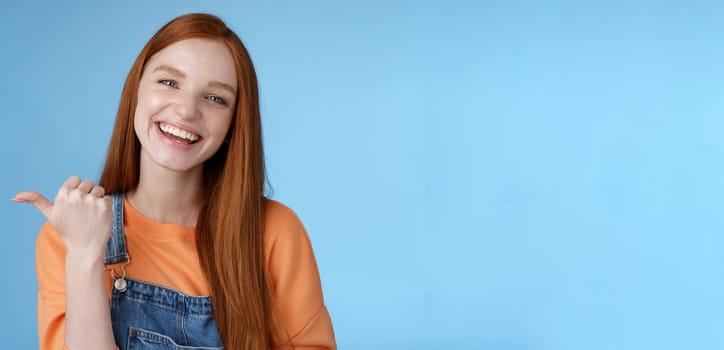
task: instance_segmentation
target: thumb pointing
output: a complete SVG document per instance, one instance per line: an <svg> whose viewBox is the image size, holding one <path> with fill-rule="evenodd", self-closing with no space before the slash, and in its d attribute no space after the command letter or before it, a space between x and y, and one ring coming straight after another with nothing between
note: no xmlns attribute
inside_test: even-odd
<svg viewBox="0 0 724 350"><path fill-rule="evenodd" d="M54 204L37 192L31 191L24 191L16 194L12 199L13 201L21 203L27 202L33 205L49 220L51 212Z"/></svg>

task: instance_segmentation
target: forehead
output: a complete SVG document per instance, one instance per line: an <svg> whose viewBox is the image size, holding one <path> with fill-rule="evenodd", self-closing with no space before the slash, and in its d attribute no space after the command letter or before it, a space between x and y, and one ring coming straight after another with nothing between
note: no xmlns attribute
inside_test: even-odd
<svg viewBox="0 0 724 350"><path fill-rule="evenodd" d="M227 46L221 41L205 39L194 38L180 41L170 45L153 55L146 65L144 75L153 72L158 66L168 66L182 71L189 80L210 81L218 81L233 86L237 86L236 71L233 58L231 53Z"/></svg>

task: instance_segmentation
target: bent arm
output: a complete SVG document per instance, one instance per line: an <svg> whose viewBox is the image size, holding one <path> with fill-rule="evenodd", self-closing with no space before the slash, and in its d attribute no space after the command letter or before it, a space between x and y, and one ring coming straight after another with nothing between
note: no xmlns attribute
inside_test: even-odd
<svg viewBox="0 0 724 350"><path fill-rule="evenodd" d="M39 349L44 350L73 349L111 349L115 348L111 325L106 283L102 261L96 262L89 260L76 259L73 255L69 255L62 240L53 227L47 221L40 231L36 246L36 266L39 289L38 302L38 325Z"/></svg>
<svg viewBox="0 0 724 350"><path fill-rule="evenodd" d="M89 259L66 254L66 320L65 345L72 350L93 349L115 349L115 345L111 323L110 312L105 284L104 268L103 259Z"/></svg>

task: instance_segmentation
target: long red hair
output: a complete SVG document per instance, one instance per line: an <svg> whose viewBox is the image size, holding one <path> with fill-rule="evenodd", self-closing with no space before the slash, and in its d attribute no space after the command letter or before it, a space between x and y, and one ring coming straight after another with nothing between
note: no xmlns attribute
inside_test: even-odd
<svg viewBox="0 0 724 350"><path fill-rule="evenodd" d="M131 68L123 89L105 164L99 183L108 193L129 191L139 184L141 144L135 135L133 117L136 109L139 83L146 64L152 56L173 43L190 38L204 38L223 42L229 49L234 59L238 84L235 111L227 139L214 156L204 163L204 195L197 223L197 250L202 269L211 287L214 313L221 338L226 349L269 349L274 341L276 320L270 282L266 271L263 250L263 223L265 174L257 80L251 58L239 37L219 18L209 14L189 14L174 19L159 30L143 48Z"/></svg>

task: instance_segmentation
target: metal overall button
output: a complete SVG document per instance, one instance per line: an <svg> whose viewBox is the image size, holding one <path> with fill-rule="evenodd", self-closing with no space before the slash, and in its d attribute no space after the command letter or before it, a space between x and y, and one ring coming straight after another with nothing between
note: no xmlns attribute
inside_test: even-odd
<svg viewBox="0 0 724 350"><path fill-rule="evenodd" d="M113 280L113 286L118 292L122 293L127 290L127 282L125 278L126 276L125 266L131 263L130 256L126 254L127 258L125 263L120 266L122 272L121 276L117 276L113 267L105 267L104 270L108 270L111 272L111 276Z"/></svg>

